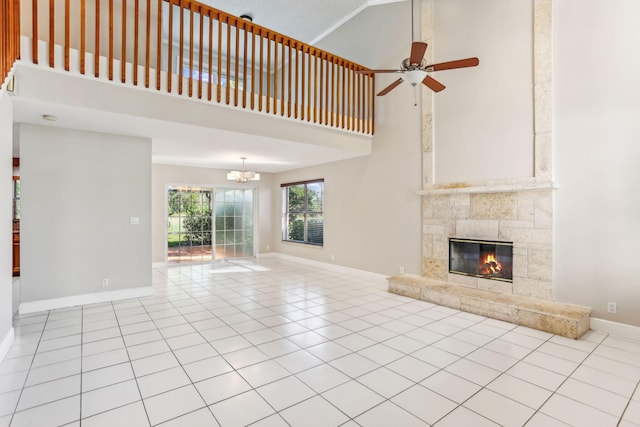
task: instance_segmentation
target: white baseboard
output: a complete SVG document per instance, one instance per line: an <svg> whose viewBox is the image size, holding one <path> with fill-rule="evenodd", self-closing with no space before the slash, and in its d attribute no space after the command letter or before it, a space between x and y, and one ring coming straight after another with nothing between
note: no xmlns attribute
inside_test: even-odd
<svg viewBox="0 0 640 427"><path fill-rule="evenodd" d="M640 327L597 318L590 318L590 325L591 329L600 332L608 333L617 337L636 341L640 342Z"/></svg>
<svg viewBox="0 0 640 427"><path fill-rule="evenodd" d="M344 273L352 273L369 276L374 280L387 280L388 275L381 274L344 266L313 260L275 252L260 254L260 258L277 258L294 262L326 269L337 272Z"/></svg>
<svg viewBox="0 0 640 427"><path fill-rule="evenodd" d="M13 327L11 327L6 335L0 344L0 362L2 362L9 351L10 348L14 341L15 337L15 332Z"/></svg>
<svg viewBox="0 0 640 427"><path fill-rule="evenodd" d="M81 305L98 303L110 301L141 297L153 295L153 286L128 289L78 295L66 297L20 303L19 314L33 313L36 312L69 307Z"/></svg>
<svg viewBox="0 0 640 427"><path fill-rule="evenodd" d="M168 262L164 261L160 261L158 262L153 262L152 264L152 268L161 268L166 267L169 265Z"/></svg>

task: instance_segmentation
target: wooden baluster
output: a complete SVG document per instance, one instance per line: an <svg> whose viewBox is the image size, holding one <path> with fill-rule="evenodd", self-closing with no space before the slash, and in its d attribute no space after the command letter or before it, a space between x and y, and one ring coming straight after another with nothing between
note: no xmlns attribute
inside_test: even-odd
<svg viewBox="0 0 640 427"><path fill-rule="evenodd" d="M267 40L267 58L266 81L266 112L269 113L270 111L271 100L270 99L271 76L270 70L271 72L271 40L270 35L271 34L267 33L266 42Z"/></svg>
<svg viewBox="0 0 640 427"><path fill-rule="evenodd" d="M235 24L235 30L236 28L235 35L235 61L234 84L234 106L238 107L239 87L238 89L239 83L239 40L239 35L240 35L238 22L236 19Z"/></svg>
<svg viewBox="0 0 640 427"><path fill-rule="evenodd" d="M281 46L281 84L280 107L281 105L280 111L280 115L284 117L285 107L285 86L286 80L285 71L286 53L285 44L283 38Z"/></svg>
<svg viewBox="0 0 640 427"><path fill-rule="evenodd" d="M317 123L318 98L318 60L317 51L314 50L313 60L314 66L313 89L313 123Z"/></svg>
<svg viewBox="0 0 640 427"><path fill-rule="evenodd" d="M330 120L330 124L333 128L335 122L334 120L336 99L337 100L335 88L336 88L335 81L335 59L332 58L331 65L331 95Z"/></svg>
<svg viewBox="0 0 640 427"><path fill-rule="evenodd" d="M208 100L211 101L212 99L212 86L213 82L212 78L213 52L213 22L212 13L210 9L208 13L209 21L209 41L208 46L209 44L208 57L209 58L208 65Z"/></svg>
<svg viewBox="0 0 640 427"><path fill-rule="evenodd" d="M298 117L298 110L299 88L299 56L300 50L298 45L296 41L295 46L295 86L294 109L294 118L297 119Z"/></svg>
<svg viewBox="0 0 640 427"><path fill-rule="evenodd" d="M320 76L318 80L318 84L319 88L318 93L318 113L320 121L320 124L323 124L324 115L323 112L324 102L323 104L322 94L324 87L324 68L322 64L322 54L318 58L320 62L319 66L320 70Z"/></svg>
<svg viewBox="0 0 640 427"><path fill-rule="evenodd" d="M172 74L173 68L172 64L173 48L173 3L170 2L168 6L168 34L167 38L168 42L167 68L167 92L171 94L172 86L172 81L173 77Z"/></svg>
<svg viewBox="0 0 640 427"><path fill-rule="evenodd" d="M369 79L370 84L369 97L371 109L371 134L372 136L375 132L375 95L374 97L375 91L375 78L371 75Z"/></svg>
<svg viewBox="0 0 640 427"><path fill-rule="evenodd" d="M225 92L226 98L226 104L229 105L231 96L230 86L231 80L231 26L228 17L226 17L227 31L227 44L226 67L226 88Z"/></svg>
<svg viewBox="0 0 640 427"><path fill-rule="evenodd" d="M161 87L161 82L162 54L162 32L163 28L162 23L162 8L163 0L157 0L158 4L157 35L157 40L156 53L157 57L156 66L156 90L160 91ZM171 39L168 39L169 44Z"/></svg>
<svg viewBox="0 0 640 427"><path fill-rule="evenodd" d="M38 0L32 0L32 60L34 64L38 64Z"/></svg>
<svg viewBox="0 0 640 427"><path fill-rule="evenodd" d="M356 131L356 118L357 120L356 114L357 92L357 86L356 77L353 64L350 64L350 73L352 81L352 101L351 105L352 111L351 117L352 123L351 129Z"/></svg>
<svg viewBox="0 0 640 427"><path fill-rule="evenodd" d="M94 76L99 78L100 70L99 60L100 58L100 0L96 0L95 19L95 38L94 61Z"/></svg>
<svg viewBox="0 0 640 427"><path fill-rule="evenodd" d="M54 66L54 58L55 36L55 7L54 0L50 0L49 3L49 66L53 68Z"/></svg>
<svg viewBox="0 0 640 427"><path fill-rule="evenodd" d="M357 131L360 132L361 130L361 126L362 120L361 116L362 96L362 75L360 74L356 74L357 80L357 89L358 87L357 94L357 116L356 114L357 122Z"/></svg>
<svg viewBox="0 0 640 427"><path fill-rule="evenodd" d="M218 48L217 53L218 57L217 76L217 102L220 103L221 101L221 81L222 59L222 19L220 15L218 15L218 30L217 34L218 42Z"/></svg>
<svg viewBox="0 0 640 427"><path fill-rule="evenodd" d="M69 66L70 44L70 0L65 0L65 35L64 58L64 69L69 72Z"/></svg>
<svg viewBox="0 0 640 427"><path fill-rule="evenodd" d="M260 43L259 74L259 111L262 111L263 100L263 72L264 74L263 65L263 53L264 41L262 35L262 29L260 29L259 38Z"/></svg>
<svg viewBox="0 0 640 427"><path fill-rule="evenodd" d="M346 93L346 70L345 66L344 61L341 61L342 86L341 101L341 128L345 130L346 124L346 112L347 112L346 108L347 102Z"/></svg>
<svg viewBox="0 0 640 427"><path fill-rule="evenodd" d="M254 29L252 27L251 34L251 38L252 42L251 44L252 48L251 63L251 98L250 107L253 111L255 107L255 45L256 41Z"/></svg>
<svg viewBox="0 0 640 427"><path fill-rule="evenodd" d="M109 30L108 61L108 76L109 80L113 80L113 49L114 45L113 40L113 0L109 0Z"/></svg>
<svg viewBox="0 0 640 427"><path fill-rule="evenodd" d="M301 120L304 120L305 116L305 62L305 58L304 45L300 51L302 53L301 66L301 99L300 106Z"/></svg>
<svg viewBox="0 0 640 427"><path fill-rule="evenodd" d="M330 79L329 75L329 71L330 61L328 57L325 57L325 94L324 98L325 112L325 125L329 124L330 100L330 94L329 87L330 89L329 79Z"/></svg>
<svg viewBox="0 0 640 427"><path fill-rule="evenodd" d="M203 65L203 45L204 23L204 17L201 8L199 8L200 21L199 48L199 67L198 90L198 98L201 99L202 97L202 87Z"/></svg>
<svg viewBox="0 0 640 427"><path fill-rule="evenodd" d="M312 69L311 63L312 57L311 49L309 49L307 53L307 81L308 79L307 86L307 94L308 98L307 105L307 121L310 121L312 116L312 89L311 85L313 80L311 75Z"/></svg>
<svg viewBox="0 0 640 427"><path fill-rule="evenodd" d="M193 64L194 36L194 16L193 3L190 3L189 6L189 42L189 65L188 88L188 96L191 98L193 94L193 72L194 68Z"/></svg>
<svg viewBox="0 0 640 427"><path fill-rule="evenodd" d="M281 48L281 79L280 102L280 115L284 117L285 107L285 84L286 80L285 71L285 64L286 58L285 54L286 49L285 48L284 39L282 39Z"/></svg>
<svg viewBox="0 0 640 427"><path fill-rule="evenodd" d="M292 50L291 43L290 41L288 48L288 95L287 116L291 118L291 108L292 100L291 102L292 94Z"/></svg>
<svg viewBox="0 0 640 427"><path fill-rule="evenodd" d="M127 11L126 0L122 0L122 36L121 59L121 82L124 83L126 82L126 71L127 57L126 50L127 40L126 33L127 21L126 19L127 15Z"/></svg>
<svg viewBox="0 0 640 427"><path fill-rule="evenodd" d="M139 0L135 0L134 9L134 54L133 65L133 82L137 87L138 81L138 66L139 44Z"/></svg>
<svg viewBox="0 0 640 427"><path fill-rule="evenodd" d="M145 87L149 89L150 83L150 46L151 32L150 23L151 11L150 0L147 0L146 15L146 46L145 69Z"/></svg>
<svg viewBox="0 0 640 427"><path fill-rule="evenodd" d="M179 59L177 65L178 69L177 73L178 77L178 94L181 95L183 91L183 85L184 63L184 8L180 0L180 25L179 48Z"/></svg>
<svg viewBox="0 0 640 427"><path fill-rule="evenodd" d="M242 83L243 81L242 100L242 107L246 109L247 79L247 56L248 48L247 43L248 45L247 30L247 24L245 21L244 25L243 30L243 76Z"/></svg>
<svg viewBox="0 0 640 427"><path fill-rule="evenodd" d="M272 96L273 104L273 114L277 114L277 107L278 85L278 43L277 38L278 37L274 36L274 66L273 71L274 69L273 76L273 98Z"/></svg>
<svg viewBox="0 0 640 427"><path fill-rule="evenodd" d="M85 71L86 39L86 0L80 0L80 73L84 75ZM38 42L35 39L34 42Z"/></svg>

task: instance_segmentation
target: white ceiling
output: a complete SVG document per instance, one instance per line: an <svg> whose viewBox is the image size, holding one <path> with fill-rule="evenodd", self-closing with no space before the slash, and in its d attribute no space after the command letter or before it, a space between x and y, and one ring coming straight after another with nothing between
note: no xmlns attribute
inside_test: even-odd
<svg viewBox="0 0 640 427"><path fill-rule="evenodd" d="M229 169L238 167L241 156L247 156L247 167L260 172L279 172L366 155L365 153L333 146L322 147L317 145L301 143L290 139L282 139L220 129L147 119L143 117L99 111L42 101L35 98L20 99L19 92L15 104L15 122L19 122L101 132L117 133L152 138L153 163ZM204 3L237 16L245 14L252 15L254 23L310 44L315 43L368 7L382 4L399 2L403 0L200 0ZM52 114L58 116L58 121L54 123L42 121L42 114ZM19 155L17 147L14 154Z"/></svg>
<svg viewBox="0 0 640 427"><path fill-rule="evenodd" d="M381 4L392 3L407 0L268 0L199 0L203 3L236 16L247 15L252 17L254 23L309 44L314 44L333 30L359 13L367 7Z"/></svg>

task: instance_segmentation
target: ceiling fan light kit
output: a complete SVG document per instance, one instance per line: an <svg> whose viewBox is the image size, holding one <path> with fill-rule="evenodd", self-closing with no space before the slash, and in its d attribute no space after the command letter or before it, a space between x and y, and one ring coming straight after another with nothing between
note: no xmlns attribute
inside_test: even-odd
<svg viewBox="0 0 640 427"><path fill-rule="evenodd" d="M357 72L365 74L380 73L395 73L400 74L400 78L395 81L379 92L376 96L384 96L404 81L406 81L414 87L421 83L436 93L443 90L447 87L427 74L438 71L471 67L476 67L479 63L479 59L475 57L427 65L424 57L427 47L427 43L413 41L411 47L410 55L402 61L399 69L385 69L363 70ZM413 2L412 0L411 11L412 36L413 38Z"/></svg>

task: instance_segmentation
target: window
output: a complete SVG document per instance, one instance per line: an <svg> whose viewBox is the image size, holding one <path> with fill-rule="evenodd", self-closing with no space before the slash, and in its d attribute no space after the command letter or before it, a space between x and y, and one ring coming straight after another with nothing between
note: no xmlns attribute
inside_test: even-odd
<svg viewBox="0 0 640 427"><path fill-rule="evenodd" d="M286 241L323 246L324 219L323 214L324 186L324 179L310 181L282 184L283 194L283 227L282 240Z"/></svg>

